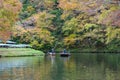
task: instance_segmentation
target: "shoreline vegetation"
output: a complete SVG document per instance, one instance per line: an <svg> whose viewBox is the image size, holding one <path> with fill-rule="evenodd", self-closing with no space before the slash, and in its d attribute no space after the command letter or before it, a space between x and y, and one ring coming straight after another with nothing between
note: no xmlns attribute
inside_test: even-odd
<svg viewBox="0 0 120 80"><path fill-rule="evenodd" d="M33 56L44 56L45 54L45 53L39 50L37 50L30 48L0 48L0 57L20 57ZM68 52L71 53L82 53L80 54L85 53L95 53L99 54L104 53L111 53L116 54L120 53L120 51L111 51L106 49L102 50L104 49L99 50L93 49L71 49L69 50L68 48ZM61 53L62 51L62 49L56 49L55 52L57 53Z"/></svg>
<svg viewBox="0 0 120 80"><path fill-rule="evenodd" d="M36 50L29 48L0 48L0 57L18 57L31 56L44 56L45 55L42 51Z"/></svg>
<svg viewBox="0 0 120 80"><path fill-rule="evenodd" d="M120 51L116 50L118 51L114 50L102 49L97 49L99 50L95 49L92 49L88 48L90 49L86 48L82 49L83 48L78 48L74 49L68 49L67 51L70 53L99 53L97 54L104 53L108 53L119 54L120 52ZM62 52L62 49L56 49L56 53L58 53Z"/></svg>

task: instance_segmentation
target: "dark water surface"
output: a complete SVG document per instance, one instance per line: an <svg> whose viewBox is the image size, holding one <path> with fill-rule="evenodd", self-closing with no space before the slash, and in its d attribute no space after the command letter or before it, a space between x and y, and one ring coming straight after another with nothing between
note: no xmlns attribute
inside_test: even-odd
<svg viewBox="0 0 120 80"><path fill-rule="evenodd" d="M0 58L0 80L120 80L120 55L118 54L83 54L75 53L71 55L73 56L67 57L54 56L38 57L20 57L4 58Z"/></svg>

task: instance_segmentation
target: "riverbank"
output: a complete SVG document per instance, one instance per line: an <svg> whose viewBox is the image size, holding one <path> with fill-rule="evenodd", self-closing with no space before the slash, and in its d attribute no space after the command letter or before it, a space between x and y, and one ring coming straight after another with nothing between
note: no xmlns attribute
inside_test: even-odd
<svg viewBox="0 0 120 80"><path fill-rule="evenodd" d="M29 48L0 48L0 57L15 57L28 56L44 56L44 53L42 51L36 50Z"/></svg>
<svg viewBox="0 0 120 80"><path fill-rule="evenodd" d="M72 48L74 49L67 49L68 52L73 53L114 53L114 54L118 53L116 54L120 53L120 50L114 50L102 49L88 48L82 48L84 49L80 48L74 48L76 49ZM63 49L59 48L60 49L56 49L56 52L59 53L63 51Z"/></svg>

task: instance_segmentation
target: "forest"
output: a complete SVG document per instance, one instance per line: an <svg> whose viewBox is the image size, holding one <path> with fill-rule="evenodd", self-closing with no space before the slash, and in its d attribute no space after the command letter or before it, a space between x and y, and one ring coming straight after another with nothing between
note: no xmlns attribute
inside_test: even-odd
<svg viewBox="0 0 120 80"><path fill-rule="evenodd" d="M63 48L72 49L85 49L98 50L119 51L120 45L120 1L118 0L0 0L0 39L4 41L5 42L8 40L12 40L18 43L21 43L30 44L34 49L46 51L52 48L59 49Z"/></svg>

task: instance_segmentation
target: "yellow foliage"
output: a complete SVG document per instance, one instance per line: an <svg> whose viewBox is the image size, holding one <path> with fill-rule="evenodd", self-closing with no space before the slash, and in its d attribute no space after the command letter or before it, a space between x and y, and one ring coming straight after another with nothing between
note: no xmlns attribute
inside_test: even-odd
<svg viewBox="0 0 120 80"><path fill-rule="evenodd" d="M22 5L19 0L3 0L3 5L6 10L13 11L14 13L18 13L21 9Z"/></svg>
<svg viewBox="0 0 120 80"><path fill-rule="evenodd" d="M71 13L67 12L63 11L65 12L61 15L61 19L63 19L63 20L67 18L70 14Z"/></svg>
<svg viewBox="0 0 120 80"><path fill-rule="evenodd" d="M6 40L12 35L9 33L13 32L10 30L12 30L13 24L15 24L16 19L17 21L17 16L20 10L22 5L21 4L19 0L1 0L0 3L1 1L0 6L1 4L0 9L0 34L1 32L0 37L2 40Z"/></svg>
<svg viewBox="0 0 120 80"><path fill-rule="evenodd" d="M76 34L72 34L69 36L64 38L64 44L67 46L74 45L76 41Z"/></svg>
<svg viewBox="0 0 120 80"><path fill-rule="evenodd" d="M32 6L28 6L27 9L28 12L30 12L34 11L34 8Z"/></svg>
<svg viewBox="0 0 120 80"><path fill-rule="evenodd" d="M59 7L67 11L70 10L75 10L73 9L77 8L78 4L76 2L72 2L65 0L60 0L59 2L59 4L60 2Z"/></svg>
<svg viewBox="0 0 120 80"><path fill-rule="evenodd" d="M48 8L52 8L53 4L54 6L54 1L52 0L44 0L45 6Z"/></svg>
<svg viewBox="0 0 120 80"><path fill-rule="evenodd" d="M36 26L37 24L37 27L44 28L49 28L51 25L52 21L49 19L52 19L54 16L46 12L41 12L37 15L39 16L35 18L37 18L36 22L37 22Z"/></svg>
<svg viewBox="0 0 120 80"><path fill-rule="evenodd" d="M51 37L51 34L48 30L39 28L34 28L31 32L33 33L31 34L36 34L38 38L42 39L43 41L52 42L53 41L53 37Z"/></svg>
<svg viewBox="0 0 120 80"><path fill-rule="evenodd" d="M107 35L106 33L107 38L107 42L105 43L108 43L115 39L118 39L116 38L120 39L120 29L115 29L111 27L108 27L107 30Z"/></svg>
<svg viewBox="0 0 120 80"><path fill-rule="evenodd" d="M0 39L4 40L2 41L5 42L9 39L11 38L8 36L11 36L11 32L8 30L9 31L4 32L6 31L0 31Z"/></svg>

